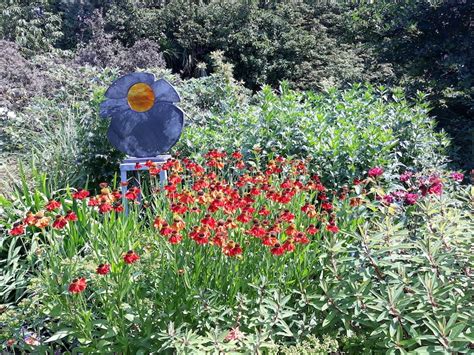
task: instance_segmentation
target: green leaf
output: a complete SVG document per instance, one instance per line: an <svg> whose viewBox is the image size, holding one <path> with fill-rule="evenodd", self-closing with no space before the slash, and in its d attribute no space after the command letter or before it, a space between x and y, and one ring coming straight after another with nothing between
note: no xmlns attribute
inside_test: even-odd
<svg viewBox="0 0 474 355"><path fill-rule="evenodd" d="M46 343L51 342L53 342L63 338L69 335L74 334L74 331L71 329L64 329L57 332L52 336L45 341Z"/></svg>

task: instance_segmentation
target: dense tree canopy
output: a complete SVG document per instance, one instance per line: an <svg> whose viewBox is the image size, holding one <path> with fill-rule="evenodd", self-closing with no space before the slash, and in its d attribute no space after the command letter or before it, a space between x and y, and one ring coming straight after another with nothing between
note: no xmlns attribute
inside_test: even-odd
<svg viewBox="0 0 474 355"><path fill-rule="evenodd" d="M472 126L473 100L473 66L472 5L467 1L449 2L410 1L401 3L379 2L372 4L329 4L309 0L289 3L276 1L199 1L131 0L87 1L39 0L35 1L9 0L1 5L0 30L1 38L19 43L27 55L48 50L52 47L77 51L81 63L91 60L94 65L117 66L118 59L126 60L132 56L133 50L127 55L122 53L144 39L151 49L149 62L166 60L167 66L184 77L201 76L212 71L210 53L220 49L234 68L234 76L254 91L266 83L276 87L281 80L288 80L293 87L318 91L333 87L345 87L355 82L379 83L405 87L413 95L419 90L428 93L433 108L432 113L452 137L461 154L453 153L453 157L465 168L472 167L473 132L465 129ZM145 59L144 45L140 42L140 63ZM100 49L99 56L92 55Z"/></svg>

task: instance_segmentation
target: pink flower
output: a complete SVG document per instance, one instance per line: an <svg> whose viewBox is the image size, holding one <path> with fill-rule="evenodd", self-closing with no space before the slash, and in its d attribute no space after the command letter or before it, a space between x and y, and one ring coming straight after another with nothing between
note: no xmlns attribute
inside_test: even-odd
<svg viewBox="0 0 474 355"><path fill-rule="evenodd" d="M384 196L383 197L383 203L389 205L393 203L394 199L392 195L388 194Z"/></svg>
<svg viewBox="0 0 474 355"><path fill-rule="evenodd" d="M239 327L237 327L230 330L224 340L226 341L230 341L239 340L243 338L244 338L244 334L239 330Z"/></svg>
<svg viewBox="0 0 474 355"><path fill-rule="evenodd" d="M404 173L400 175L400 180L401 182L405 182L409 180L413 175L413 173L409 171L408 171L404 172Z"/></svg>
<svg viewBox="0 0 474 355"><path fill-rule="evenodd" d="M383 168L379 167L374 167L370 169L369 168L368 175L369 177L373 177L374 178L382 175L384 171Z"/></svg>
<svg viewBox="0 0 474 355"><path fill-rule="evenodd" d="M419 195L415 193L407 193L404 198L405 198L405 204L410 205L414 205L417 201L419 197Z"/></svg>
<svg viewBox="0 0 474 355"><path fill-rule="evenodd" d="M458 182L462 182L464 178L464 174L457 172L452 172L450 176L453 180Z"/></svg>

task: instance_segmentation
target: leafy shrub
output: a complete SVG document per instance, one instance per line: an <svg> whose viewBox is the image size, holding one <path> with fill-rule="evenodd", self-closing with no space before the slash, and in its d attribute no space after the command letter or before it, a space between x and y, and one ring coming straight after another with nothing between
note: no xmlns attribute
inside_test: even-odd
<svg viewBox="0 0 474 355"><path fill-rule="evenodd" d="M79 50L76 57L76 62L82 65L88 64L97 67L106 67L117 68L126 73L134 71L137 69L154 68L165 68L165 62L161 53L159 45L157 43L147 39L137 41L129 48L124 47L118 40L114 39L112 34L106 33L104 29L104 20L100 13L96 12L94 17L88 22L92 32L92 36L89 42L81 48Z"/></svg>
<svg viewBox="0 0 474 355"><path fill-rule="evenodd" d="M102 184L99 196L90 196L74 189L51 192L48 187L31 195L25 190L14 203L17 209L9 208L7 245L20 236L28 245L38 240L41 267L29 287L35 298L36 318L46 320L35 329L10 312L1 320L7 323L3 335L6 340L19 333L20 326L36 340L34 347L18 338L17 349L41 351L62 349L80 351L122 352L153 351L203 352L218 351L248 352L286 350L309 337L327 338L326 347L354 353L385 350L439 352L467 351L472 337L473 324L470 252L472 237L467 192L448 175L432 171L430 175L406 173L399 178L379 168L370 170L367 178L338 191L326 189L316 177L311 177L304 161L276 158L267 165L244 168L238 155L228 158L220 152L211 151L203 167L187 159L167 162L170 184L148 196L144 210L132 205L128 219L122 215L117 192ZM131 186L126 196L131 202L137 198L137 189ZM320 346L311 342L300 344L300 349Z"/></svg>
<svg viewBox="0 0 474 355"><path fill-rule="evenodd" d="M441 166L444 162L443 153L447 143L443 135L434 132L434 121L427 116L428 108L421 95L416 103L410 104L399 90L390 91L384 88L364 87L356 85L351 89L344 91L332 90L326 94L302 93L290 90L287 85L283 83L279 94L266 87L254 97L250 105L242 106L231 106L209 118L204 125L190 125L185 128L184 134L177 146L178 150L188 156L198 155L202 147L215 148L242 149L249 154L255 150L265 156L274 151L287 155L312 158L312 166L335 182L360 175L369 164L384 164L396 170L401 164L418 170L436 165Z"/></svg>
<svg viewBox="0 0 474 355"><path fill-rule="evenodd" d="M11 0L7 0L0 4L0 39L16 42L20 46L25 53L30 55L34 54L47 52L62 36L62 24L61 17L55 10L50 1L46 0L31 1Z"/></svg>

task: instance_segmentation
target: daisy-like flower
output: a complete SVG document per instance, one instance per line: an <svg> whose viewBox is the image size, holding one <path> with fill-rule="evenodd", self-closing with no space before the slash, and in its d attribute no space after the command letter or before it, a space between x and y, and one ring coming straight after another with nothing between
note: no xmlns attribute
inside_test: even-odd
<svg viewBox="0 0 474 355"><path fill-rule="evenodd" d="M51 199L45 207L46 210L49 211L53 211L61 207L61 203L57 201Z"/></svg>
<svg viewBox="0 0 474 355"><path fill-rule="evenodd" d="M61 215L57 215L54 222L53 223L53 228L57 229L61 229L65 227L67 225L68 221L65 217Z"/></svg>
<svg viewBox="0 0 474 355"><path fill-rule="evenodd" d="M97 274L102 275L107 275L110 271L110 264L99 264L96 270Z"/></svg>
<svg viewBox="0 0 474 355"><path fill-rule="evenodd" d="M272 254L276 256L280 256L284 254L285 252L285 246L284 248L281 244L277 243L278 244L275 244L271 250L270 250Z"/></svg>
<svg viewBox="0 0 474 355"><path fill-rule="evenodd" d="M379 167L374 167L368 170L368 176L374 178L382 175L384 171L383 168Z"/></svg>
<svg viewBox="0 0 474 355"><path fill-rule="evenodd" d="M132 264L138 261L140 258L134 251L130 250L125 254L124 253L123 259L126 264Z"/></svg>
<svg viewBox="0 0 474 355"><path fill-rule="evenodd" d="M75 294L83 292L86 288L87 286L87 282L85 278L83 276L82 278L74 279L68 288L69 292Z"/></svg>
<svg viewBox="0 0 474 355"><path fill-rule="evenodd" d="M13 227L9 232L10 235L13 236L17 236L25 233L24 225L22 223L18 222L16 223L15 223Z"/></svg>
<svg viewBox="0 0 474 355"><path fill-rule="evenodd" d="M72 194L73 199L82 200L88 197L89 197L90 194L89 191L81 189L78 189L77 191Z"/></svg>
<svg viewBox="0 0 474 355"><path fill-rule="evenodd" d="M453 180L458 182L462 182L464 178L464 174L457 172L452 172L450 176Z"/></svg>
<svg viewBox="0 0 474 355"><path fill-rule="evenodd" d="M167 151L179 140L184 122L184 113L173 104L181 101L177 92L165 79L155 80L154 74L138 72L123 76L115 81L108 89L105 94L106 100L101 104L100 113L102 117L111 117L111 122L108 132L108 138L112 145L122 152L135 157L147 157L154 156Z"/></svg>

